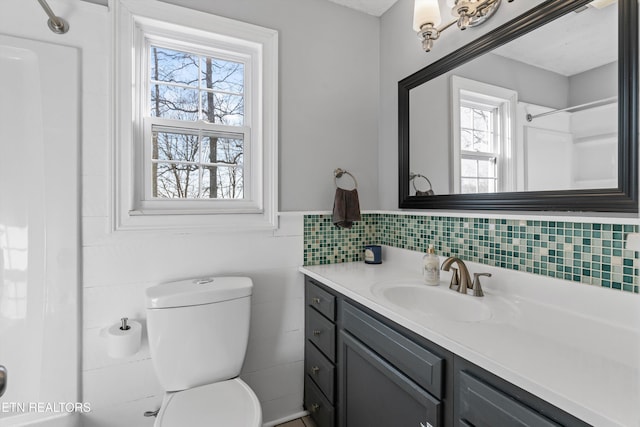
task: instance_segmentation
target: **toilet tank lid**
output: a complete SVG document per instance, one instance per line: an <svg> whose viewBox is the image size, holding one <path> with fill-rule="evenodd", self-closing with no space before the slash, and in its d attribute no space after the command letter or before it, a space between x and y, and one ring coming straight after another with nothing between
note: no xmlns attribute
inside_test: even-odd
<svg viewBox="0 0 640 427"><path fill-rule="evenodd" d="M150 287L146 289L146 307L152 309L171 308L215 303L250 296L252 292L253 283L251 279L247 277L205 277L203 278L194 278L165 283Z"/></svg>

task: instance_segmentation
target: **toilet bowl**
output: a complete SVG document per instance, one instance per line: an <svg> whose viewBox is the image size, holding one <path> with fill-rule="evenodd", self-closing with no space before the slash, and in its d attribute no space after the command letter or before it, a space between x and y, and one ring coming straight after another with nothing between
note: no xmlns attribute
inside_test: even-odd
<svg viewBox="0 0 640 427"><path fill-rule="evenodd" d="M152 361L159 382L166 392L154 426L159 427L187 427L212 426L237 427L260 427L262 422L261 408L257 397L250 387L238 377L245 357L249 334L250 302L253 284L249 277L210 277L177 281L151 287L146 290L147 327Z"/></svg>

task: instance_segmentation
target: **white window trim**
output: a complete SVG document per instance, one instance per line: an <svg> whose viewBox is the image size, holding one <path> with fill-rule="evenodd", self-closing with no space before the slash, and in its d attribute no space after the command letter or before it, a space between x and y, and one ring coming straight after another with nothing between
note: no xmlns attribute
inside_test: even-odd
<svg viewBox="0 0 640 427"><path fill-rule="evenodd" d="M112 231L136 230L253 230L277 228L277 205L278 53L278 35L277 31L153 0L113 0L114 60L114 103L115 133L112 162L113 182ZM146 201L140 185L144 168L137 164L145 149L142 143L145 131L150 129L149 124L160 120L143 118L139 106L147 104L141 97L147 94L140 86L146 79L145 59L135 51L148 42L146 36L156 40L180 40L185 43L202 44L204 39L215 41L216 48L221 49L228 43L230 51L238 52L239 45L252 60L251 67L252 78L248 86L253 90L252 105L247 108L251 118L251 138L258 142L247 148L246 156L250 156L249 188L251 200L234 200ZM243 128L233 131L239 134L248 130ZM135 70L145 74L144 78L136 74Z"/></svg>
<svg viewBox="0 0 640 427"><path fill-rule="evenodd" d="M496 129L504 138L500 154L502 161L498 172L498 186L497 191L515 191L515 161L516 155L515 150L516 130L512 123L515 121L518 96L517 91L512 90L457 76L452 76L451 81L452 141L452 180L451 184L455 194L460 194L461 188L461 156L460 115L461 100L464 92L471 92L481 94L493 103L500 106L503 111L501 115L507 115L511 117L511 121L500 118L500 129Z"/></svg>

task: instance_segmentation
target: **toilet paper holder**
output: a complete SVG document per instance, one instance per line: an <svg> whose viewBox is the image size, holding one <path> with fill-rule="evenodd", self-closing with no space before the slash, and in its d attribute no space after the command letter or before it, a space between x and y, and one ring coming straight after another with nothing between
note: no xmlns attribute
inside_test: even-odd
<svg viewBox="0 0 640 427"><path fill-rule="evenodd" d="M128 325L128 319L127 317L123 317L119 320L121 320L121 323L120 330L126 331L132 328Z"/></svg>
<svg viewBox="0 0 640 427"><path fill-rule="evenodd" d="M127 317L121 317L119 323L116 323L104 330L107 342L107 354L112 358L118 359L132 356L140 350L142 338L142 326L137 320L131 320Z"/></svg>

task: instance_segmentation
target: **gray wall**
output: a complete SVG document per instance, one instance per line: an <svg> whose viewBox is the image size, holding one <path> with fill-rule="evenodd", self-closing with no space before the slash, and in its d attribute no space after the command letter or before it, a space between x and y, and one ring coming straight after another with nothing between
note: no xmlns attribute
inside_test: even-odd
<svg viewBox="0 0 640 427"><path fill-rule="evenodd" d="M280 211L315 210L328 210L332 208L334 188L333 171L337 166L349 170L358 178L360 201L363 209L375 209L378 205L377 170L377 126L379 99L379 19L323 0L244 0L222 1L194 0L167 0L167 2L274 29L279 31L279 70L280 78L279 177Z"/></svg>
<svg viewBox="0 0 640 427"><path fill-rule="evenodd" d="M613 62L579 74L574 75L569 78L569 105L572 106L617 96L618 89L617 62Z"/></svg>

